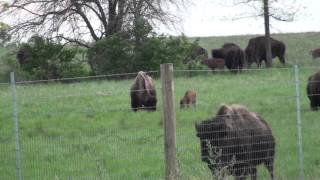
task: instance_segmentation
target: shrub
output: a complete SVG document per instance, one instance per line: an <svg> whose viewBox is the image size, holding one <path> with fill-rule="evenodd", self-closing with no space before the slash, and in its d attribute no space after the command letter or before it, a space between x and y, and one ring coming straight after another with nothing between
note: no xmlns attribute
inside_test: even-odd
<svg viewBox="0 0 320 180"><path fill-rule="evenodd" d="M119 34L114 34L95 43L92 47L88 49L88 62L90 65L93 74L118 73L124 73L132 70L132 47L128 40L124 39Z"/></svg>
<svg viewBox="0 0 320 180"><path fill-rule="evenodd" d="M9 65L19 74L23 76L22 79L50 79L65 78L79 76L84 76L88 74L85 69L85 65L81 61L76 58L76 56L80 49L72 47L66 47L61 44L52 42L41 37L34 36L26 43L22 44L19 48L16 56L18 60L18 64L11 56L7 61Z"/></svg>

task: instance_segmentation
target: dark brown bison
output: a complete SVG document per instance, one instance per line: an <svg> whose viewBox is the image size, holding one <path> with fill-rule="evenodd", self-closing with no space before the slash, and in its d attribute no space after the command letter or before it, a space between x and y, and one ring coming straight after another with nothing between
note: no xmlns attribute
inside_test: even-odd
<svg viewBox="0 0 320 180"><path fill-rule="evenodd" d="M224 60L225 58L225 64L228 69L233 72L240 72L242 69L244 65L245 61L245 54L243 50L238 46L231 46L227 48L225 48Z"/></svg>
<svg viewBox="0 0 320 180"><path fill-rule="evenodd" d="M196 47L193 47L191 51L189 57L188 55L186 59L185 57L184 63L186 64L191 63L196 60L200 60L207 59L208 57L208 53L206 49L198 45L194 46Z"/></svg>
<svg viewBox="0 0 320 180"><path fill-rule="evenodd" d="M203 121L199 124L195 124L196 134L200 139L201 147L201 159L208 164L209 169L210 169L215 177L222 177L226 174L232 175L238 179L246 179L246 177L251 176L251 179L256 179L257 173L257 166L263 164L266 166L272 179L274 179L273 168L274 170L275 139L272 134L271 128L268 125L260 116L253 112L249 112L244 106L238 105L222 105L219 109L215 117Z"/></svg>
<svg viewBox="0 0 320 180"><path fill-rule="evenodd" d="M320 48L317 48L310 51L310 52L314 60L315 59L317 58L320 57Z"/></svg>
<svg viewBox="0 0 320 180"><path fill-rule="evenodd" d="M203 60L202 59L201 64L207 65L211 70L220 69L218 70L223 70L225 65L225 63L224 59L220 58L210 58L208 59Z"/></svg>
<svg viewBox="0 0 320 180"><path fill-rule="evenodd" d="M222 58L223 60L224 56L224 48L221 48L217 49L212 49L211 52L212 58Z"/></svg>
<svg viewBox="0 0 320 180"><path fill-rule="evenodd" d="M240 72L242 69L244 65L245 61L245 54L243 50L237 45L233 43L226 43L219 49L213 49L211 52L213 58L223 58L225 61L225 65L230 71L235 72Z"/></svg>
<svg viewBox="0 0 320 180"><path fill-rule="evenodd" d="M191 58L194 59L198 57L202 58L200 59L208 58L208 53L206 49L200 46L196 46L195 49L194 47L191 55Z"/></svg>
<svg viewBox="0 0 320 180"><path fill-rule="evenodd" d="M136 112L138 109L155 110L156 110L156 104L157 102L155 84L152 78L142 71L140 71L134 81L131 87L130 92L131 100L131 104L132 110Z"/></svg>
<svg viewBox="0 0 320 180"><path fill-rule="evenodd" d="M320 106L320 71L312 75L308 78L307 90L307 94L310 101L310 106L312 110L318 110L318 106Z"/></svg>
<svg viewBox="0 0 320 180"><path fill-rule="evenodd" d="M261 66L262 61L265 61L266 64L266 47L265 42L266 44L266 39L264 36L261 36L250 39L247 46L245 50L245 52L247 59L248 66L250 67L252 63L256 63L258 67L262 67ZM286 48L285 44L281 41L271 38L270 37L271 43L271 47L272 59L276 57L278 57L281 63L285 65L285 54Z"/></svg>
<svg viewBox="0 0 320 180"><path fill-rule="evenodd" d="M194 107L196 104L196 92L191 90L187 90L185 93L184 97L180 100L180 108L184 108L187 107L187 108L193 105Z"/></svg>

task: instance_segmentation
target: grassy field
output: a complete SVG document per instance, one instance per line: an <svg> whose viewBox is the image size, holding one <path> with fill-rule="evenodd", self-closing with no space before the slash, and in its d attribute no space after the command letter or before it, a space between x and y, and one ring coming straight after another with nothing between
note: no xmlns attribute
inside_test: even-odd
<svg viewBox="0 0 320 180"><path fill-rule="evenodd" d="M63 83L21 84L17 86L21 144L22 154L22 173L25 180L58 179L135 179L146 179L155 180L164 178L163 129L161 122L161 97L160 80L155 78L159 101L156 112L143 112L133 113L130 109L129 89L134 77L127 80L90 80L73 83ZM221 103L229 104L234 103L246 105L249 109L258 113L269 123L276 139L276 150L275 173L277 179L299 179L299 170L297 146L295 87L293 69L290 65L284 67L275 59L275 68L269 69L249 70L237 75L226 72L215 73L207 72L190 73L176 70L174 80L177 123L177 151L179 170L182 179L192 180L211 179L211 174L205 163L201 162L200 155L200 144L195 135L194 123L214 115ZM300 69L303 146L306 179L318 179L320 175L320 141L318 137L320 125L319 118L319 112L311 112L305 90L307 77L318 70L319 62L312 61L308 51L320 43L319 34L313 33L303 34L277 35L278 39L286 40L288 48L287 58L290 63L298 62L302 65ZM12 117L11 88L6 84L0 84L0 162L0 179L8 180L15 179L15 147ZM238 43L243 47L247 42L248 36L239 37L201 38L199 43L209 49L230 41ZM187 89L194 89L198 94L198 104L196 108L180 110L178 106L179 100ZM270 179L265 169L261 167L258 171L259 179ZM152 77L159 77L155 72Z"/></svg>

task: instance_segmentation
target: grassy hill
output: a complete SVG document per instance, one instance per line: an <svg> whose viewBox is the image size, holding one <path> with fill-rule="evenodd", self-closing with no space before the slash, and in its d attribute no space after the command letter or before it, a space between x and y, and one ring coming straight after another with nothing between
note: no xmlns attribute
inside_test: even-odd
<svg viewBox="0 0 320 180"><path fill-rule="evenodd" d="M92 80L82 80L76 83L45 83L19 84L17 87L21 145L22 153L22 173L25 179L39 180L50 179L164 179L164 165L163 128L161 122L161 111L162 107L160 79L155 78L159 101L156 112L141 112L135 113L130 110L129 89L134 76L126 80L109 80L104 78ZM277 179L297 179L299 175L299 168L297 146L295 87L293 69L290 65L284 67L275 59L275 68L267 69L255 69L247 70L237 75L227 72L195 72L175 71L175 77L174 81L177 122L177 151L179 170L182 179L193 180L208 179L212 176L205 163L200 160L200 141L195 135L194 123L205 119L214 115L221 103L230 104L234 103L246 105L250 110L258 113L269 123L276 139L275 174ZM318 137L320 125L319 118L319 112L311 112L305 90L308 76L319 69L319 62L312 60L308 51L319 44L319 33L300 34L276 35L276 38L283 40L287 43L288 51L287 57L289 62L298 62L302 65L300 69L301 106L304 159L306 179L317 179L320 175L320 142ZM15 179L15 147L12 114L11 88L6 84L0 84L0 161L0 179ZM200 44L209 49L219 47L225 42L236 42L244 48L250 36L235 36L231 37L209 37L200 39ZM180 110L178 106L179 100L187 89L194 89L198 94L198 103L196 108ZM261 166L258 171L258 179L269 179L266 169ZM159 77L159 73L153 73L152 77Z"/></svg>

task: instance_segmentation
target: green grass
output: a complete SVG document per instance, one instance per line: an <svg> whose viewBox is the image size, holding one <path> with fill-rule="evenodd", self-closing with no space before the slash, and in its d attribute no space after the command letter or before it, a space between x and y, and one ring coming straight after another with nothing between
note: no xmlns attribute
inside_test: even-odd
<svg viewBox="0 0 320 180"><path fill-rule="evenodd" d="M151 179L164 179L164 154L163 131L161 120L161 97L160 80L155 78L158 95L157 112L143 112L133 113L130 109L129 89L134 77L128 80L115 81L109 80L93 81L85 81L77 83L54 83L21 85L17 85L19 119L22 156L22 172L24 179L38 180L47 179ZM174 81L177 124L177 151L179 170L182 179L193 180L208 179L212 176L205 163L200 161L200 144L195 135L194 123L205 119L215 114L220 103L234 103L246 105L250 110L259 113L270 125L276 140L276 149L275 172L277 179L299 179L299 162L297 148L296 111L295 88L293 70L290 66L282 67L276 59L275 66L279 68L246 71L237 75L227 72L217 73L205 72L195 73L191 76L186 72L176 72ZM300 67L302 122L303 144L306 179L317 179L320 175L320 140L318 136L320 127L319 112L311 112L305 90L307 77L318 69L320 63L312 60L306 50L317 44L316 33L301 34L279 35L279 39L288 39L288 62L297 62L309 68ZM11 88L7 85L0 84L0 179L8 180L15 179L15 147L12 116ZM198 103L196 108L181 110L177 107L179 100L187 89L194 89L198 94ZM238 37L202 38L200 43L206 47L216 47L226 41L238 42L243 45L247 42L248 36ZM259 179L270 179L265 169L262 165L258 171ZM301 44L295 44L300 38ZM302 42L303 37L307 40Z"/></svg>

